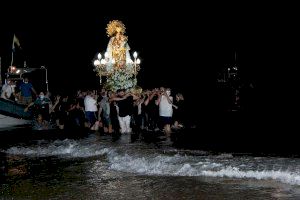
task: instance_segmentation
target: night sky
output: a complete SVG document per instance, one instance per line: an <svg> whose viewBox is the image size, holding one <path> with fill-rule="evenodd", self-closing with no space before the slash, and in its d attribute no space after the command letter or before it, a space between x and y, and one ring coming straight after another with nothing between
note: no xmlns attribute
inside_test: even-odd
<svg viewBox="0 0 300 200"><path fill-rule="evenodd" d="M107 5L100 2L98 4L90 3L49 4L43 2L33 5L14 5L12 12L8 11L11 6L1 7L1 17L2 25L0 35L1 46L0 53L2 60L2 71L10 62L10 50L13 33L19 38L22 48L19 52L19 63L26 59L28 67L38 67L45 65L49 72L49 86L51 91L64 88L97 87L98 80L93 71L92 61L97 52L104 52L109 39L106 35L106 24L111 20L117 19L122 21L125 25L131 49L137 51L142 61L141 71L138 77L139 85L150 88L163 85L182 92L195 101L204 104L215 102L216 81L217 73L226 65L234 64L234 53L237 52L237 63L240 67L241 77L245 84L253 83L257 92L257 98L261 107L266 106L269 112L274 109L285 110L285 106L281 104L287 100L284 96L292 84L281 69L292 58L290 27L293 12L290 12L280 5L197 5L193 3L165 5L155 2L146 4L141 2L119 4ZM196 92L201 98L195 97Z"/></svg>

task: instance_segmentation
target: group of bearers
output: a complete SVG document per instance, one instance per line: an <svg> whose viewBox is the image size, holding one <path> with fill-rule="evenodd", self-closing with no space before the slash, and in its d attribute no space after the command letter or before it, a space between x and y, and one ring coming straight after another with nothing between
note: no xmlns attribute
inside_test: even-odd
<svg viewBox="0 0 300 200"><path fill-rule="evenodd" d="M151 131L164 131L168 137L169 136L173 127L175 129L183 128L186 119L184 107L184 99L181 93L177 93L174 101L170 89L161 87L160 89L156 88L152 90L146 90L143 92L135 90L127 91L123 89L119 90L115 93L111 91L102 90L98 99L94 98L94 105L99 105L99 109L92 111L91 116L96 116L89 120L93 124L99 125L104 128L104 132L113 133L111 132L120 130L120 133L132 132L132 128L138 131L144 130Z"/></svg>
<svg viewBox="0 0 300 200"><path fill-rule="evenodd" d="M31 111L34 117L33 124L33 129L40 130L46 130L52 128L67 129L88 128L92 130L97 130L102 129L106 133L111 133L115 132L124 133L130 133L132 130L139 131L145 130L150 131L164 131L168 137L171 132L172 128L179 129L184 127L186 117L185 112L184 99L182 93L177 93L174 100L171 94L171 89L162 87L149 90L141 91L141 89L137 90L129 90L121 89L115 92L103 89L99 92L93 91L77 91L77 94L73 96L65 95L59 95L51 96L49 92L40 92L38 96L32 85L27 78L19 86L22 96L20 103L26 104L25 112ZM33 93L36 97L32 102ZM6 98L8 93L4 94Z"/></svg>

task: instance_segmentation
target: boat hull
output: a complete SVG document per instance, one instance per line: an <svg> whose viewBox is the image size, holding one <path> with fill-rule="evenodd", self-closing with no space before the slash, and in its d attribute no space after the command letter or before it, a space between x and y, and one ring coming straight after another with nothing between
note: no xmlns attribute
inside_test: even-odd
<svg viewBox="0 0 300 200"><path fill-rule="evenodd" d="M4 115L0 114L0 129L10 128L23 125L30 124L31 122L31 120L20 119Z"/></svg>
<svg viewBox="0 0 300 200"><path fill-rule="evenodd" d="M10 128L12 127L30 124L31 122L31 113L29 112L24 112L25 105L22 105L15 102L3 99L0 99L0 129Z"/></svg>

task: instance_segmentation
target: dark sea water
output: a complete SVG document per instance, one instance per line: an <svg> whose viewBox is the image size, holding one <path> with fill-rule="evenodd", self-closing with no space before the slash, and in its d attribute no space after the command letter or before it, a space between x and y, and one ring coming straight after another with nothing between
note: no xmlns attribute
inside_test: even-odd
<svg viewBox="0 0 300 200"><path fill-rule="evenodd" d="M265 199L300 199L300 159L291 157L256 156L243 154L223 153L178 148L160 134L156 135L138 134L126 134L119 136L101 135L97 133L87 133L79 136L69 137L60 136L56 133L53 137L44 137L40 135L26 140L22 139L15 142L6 142L2 141L0 146L2 171L0 187L0 199Z"/></svg>

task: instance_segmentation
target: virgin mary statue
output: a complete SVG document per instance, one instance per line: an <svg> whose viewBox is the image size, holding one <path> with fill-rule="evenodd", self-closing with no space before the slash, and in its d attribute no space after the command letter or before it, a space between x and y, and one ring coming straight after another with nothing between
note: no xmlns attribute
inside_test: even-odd
<svg viewBox="0 0 300 200"><path fill-rule="evenodd" d="M122 22L117 20L112 20L114 21L110 21L106 28L108 37L110 38L105 55L105 59L107 64L107 70L110 74L107 78L106 87L113 90L122 89L126 89L131 88L136 86L137 81L134 75L134 65L129 52L130 48L128 44L128 38L125 34L125 27Z"/></svg>

